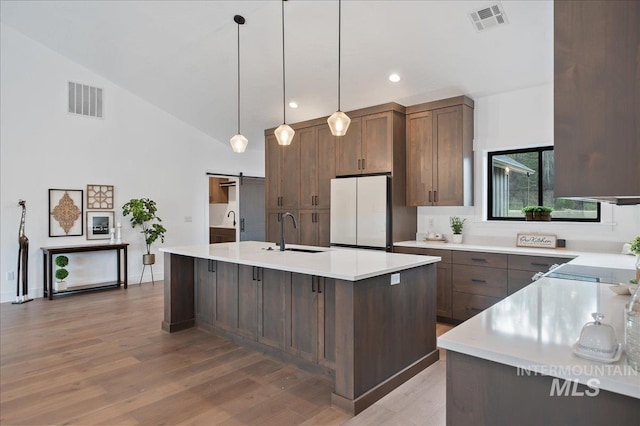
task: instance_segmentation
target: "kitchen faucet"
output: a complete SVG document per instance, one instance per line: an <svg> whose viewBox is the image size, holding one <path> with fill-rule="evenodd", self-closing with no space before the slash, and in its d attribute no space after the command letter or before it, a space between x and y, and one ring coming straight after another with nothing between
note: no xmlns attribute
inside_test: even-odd
<svg viewBox="0 0 640 426"><path fill-rule="evenodd" d="M292 218L294 229L297 228L297 224L295 216L291 213L287 212L282 215L281 220L281 230L280 247L280 251L284 251L285 249L284 225L285 219L288 215Z"/></svg>
<svg viewBox="0 0 640 426"><path fill-rule="evenodd" d="M231 210L230 210L227 215L228 218L232 212L234 216L233 223L234 228L236 225L236 215L235 211Z"/></svg>

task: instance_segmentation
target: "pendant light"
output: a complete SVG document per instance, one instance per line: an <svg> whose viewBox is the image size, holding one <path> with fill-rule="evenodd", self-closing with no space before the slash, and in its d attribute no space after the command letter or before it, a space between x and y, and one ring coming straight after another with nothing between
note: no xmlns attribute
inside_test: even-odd
<svg viewBox="0 0 640 426"><path fill-rule="evenodd" d="M284 2L285 0L281 1L282 9L282 42L283 56L282 54L283 61L282 65L283 77L283 123L274 131L277 141L279 145L290 145L293 139L295 132L290 126L286 124L286 101L285 78L285 35L284 30L285 26L284 19Z"/></svg>
<svg viewBox="0 0 640 426"><path fill-rule="evenodd" d="M330 128L332 135L337 136L344 136L346 133L350 124L351 120L345 113L340 110L340 97L341 75L340 71L341 65L341 0L338 0L339 6L339 16L338 47L338 109L328 118L327 122Z"/></svg>
<svg viewBox="0 0 640 426"><path fill-rule="evenodd" d="M237 70L238 74L237 83L237 105L238 109L237 114L237 134L230 139L230 144L234 152L239 153L243 153L248 145L248 139L240 133L240 36L239 29L245 22L245 18L240 15L234 15L234 21L237 25L237 39L238 43L237 45L238 59Z"/></svg>

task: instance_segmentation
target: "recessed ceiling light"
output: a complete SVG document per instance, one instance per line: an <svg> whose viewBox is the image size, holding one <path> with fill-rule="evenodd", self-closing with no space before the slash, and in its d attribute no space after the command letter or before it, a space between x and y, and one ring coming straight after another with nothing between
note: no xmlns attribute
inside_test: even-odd
<svg viewBox="0 0 640 426"><path fill-rule="evenodd" d="M401 78L400 77L398 74L394 73L390 75L388 77L391 82L399 82Z"/></svg>
<svg viewBox="0 0 640 426"><path fill-rule="evenodd" d="M292 101L289 104L290 107L296 109L294 108L298 108L298 104L296 102Z"/></svg>

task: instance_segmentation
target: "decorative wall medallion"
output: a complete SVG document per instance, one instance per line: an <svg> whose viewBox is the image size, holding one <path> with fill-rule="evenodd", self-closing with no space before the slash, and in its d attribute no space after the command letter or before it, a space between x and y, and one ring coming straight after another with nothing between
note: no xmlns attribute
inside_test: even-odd
<svg viewBox="0 0 640 426"><path fill-rule="evenodd" d="M113 185L97 185L91 184L87 186L87 209L113 209L113 203L114 189Z"/></svg>
<svg viewBox="0 0 640 426"><path fill-rule="evenodd" d="M49 189L49 207L50 211L49 226L49 237L66 236L79 236L83 235L83 211L82 207L83 195L83 190Z"/></svg>

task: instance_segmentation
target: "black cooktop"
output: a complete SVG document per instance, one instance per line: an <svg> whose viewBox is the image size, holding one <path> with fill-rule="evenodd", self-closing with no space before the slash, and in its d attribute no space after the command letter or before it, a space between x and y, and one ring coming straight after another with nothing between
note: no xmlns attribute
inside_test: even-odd
<svg viewBox="0 0 640 426"><path fill-rule="evenodd" d="M635 279L635 271L624 269L601 267L565 264L545 274L546 277L591 282L596 282L610 284L628 283L630 279Z"/></svg>

